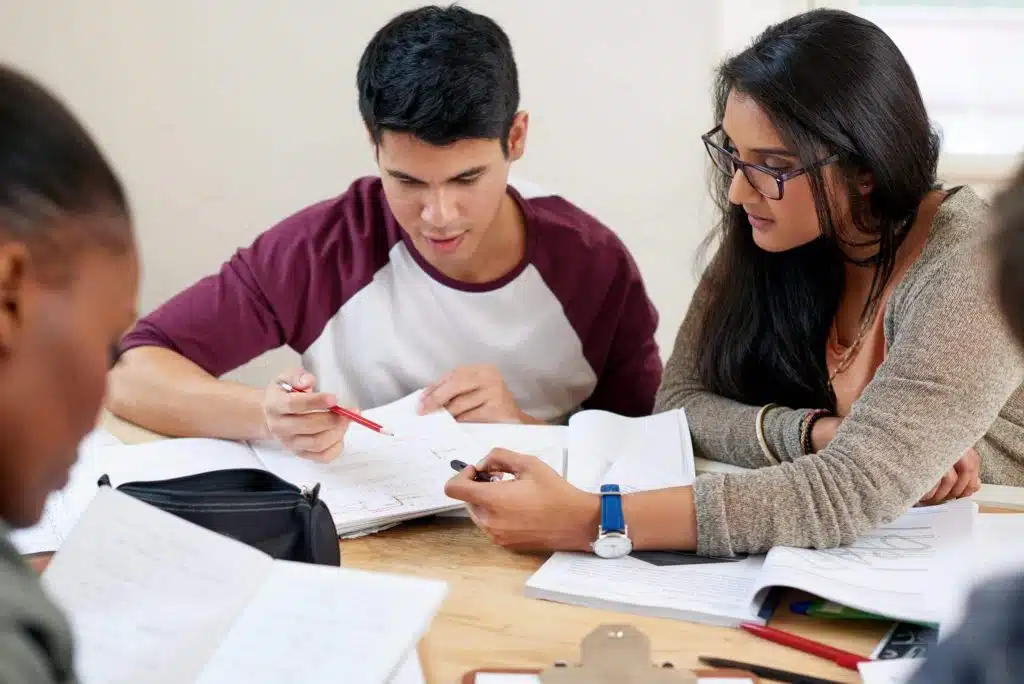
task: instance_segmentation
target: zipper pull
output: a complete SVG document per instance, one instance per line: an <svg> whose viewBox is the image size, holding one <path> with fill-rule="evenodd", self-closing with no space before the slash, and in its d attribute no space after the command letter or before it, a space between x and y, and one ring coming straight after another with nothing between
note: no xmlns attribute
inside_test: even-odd
<svg viewBox="0 0 1024 684"><path fill-rule="evenodd" d="M312 506L317 502L321 484L317 482L311 490L304 486L301 491L303 497L307 499Z"/></svg>

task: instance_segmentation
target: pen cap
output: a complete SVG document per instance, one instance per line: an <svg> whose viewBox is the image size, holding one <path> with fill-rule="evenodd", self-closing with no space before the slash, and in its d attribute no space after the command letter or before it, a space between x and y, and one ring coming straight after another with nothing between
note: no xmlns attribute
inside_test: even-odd
<svg viewBox="0 0 1024 684"><path fill-rule="evenodd" d="M601 625L586 637L581 644L581 662L577 665L556 665L541 672L540 677L542 684L695 684L697 680L693 672L673 668L670 664L656 665L651 663L651 651L648 637L631 625Z"/></svg>

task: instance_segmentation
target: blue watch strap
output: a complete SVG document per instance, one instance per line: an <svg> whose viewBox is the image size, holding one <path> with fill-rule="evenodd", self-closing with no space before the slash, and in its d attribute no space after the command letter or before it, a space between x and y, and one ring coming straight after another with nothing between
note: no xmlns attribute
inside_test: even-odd
<svg viewBox="0 0 1024 684"><path fill-rule="evenodd" d="M618 485L608 484L600 486L601 500L601 533L608 533L614 532L624 534L626 530L622 506L620 489Z"/></svg>

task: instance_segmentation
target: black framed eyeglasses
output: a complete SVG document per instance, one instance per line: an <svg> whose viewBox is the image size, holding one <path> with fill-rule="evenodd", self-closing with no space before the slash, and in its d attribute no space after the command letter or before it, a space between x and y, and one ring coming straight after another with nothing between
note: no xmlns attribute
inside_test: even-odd
<svg viewBox="0 0 1024 684"><path fill-rule="evenodd" d="M737 169L741 169L750 185L765 198L778 201L783 197L785 181L795 178L812 170L838 161L839 155L835 154L798 169L784 172L764 166L745 162L736 157L732 152L713 141L712 138L723 129L720 125L701 136L708 153L716 167L729 177L734 177Z"/></svg>

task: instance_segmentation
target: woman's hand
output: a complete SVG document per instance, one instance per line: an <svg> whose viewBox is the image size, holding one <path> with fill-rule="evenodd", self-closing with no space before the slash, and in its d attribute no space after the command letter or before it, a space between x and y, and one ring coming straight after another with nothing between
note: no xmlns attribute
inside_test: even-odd
<svg viewBox="0 0 1024 684"><path fill-rule="evenodd" d="M585 492L571 485L545 463L535 457L496 448L477 466L468 466L446 484L445 493L450 497L466 502L472 519L495 543L508 548L526 550L564 550L589 551L591 543L597 536L600 519L600 501L598 495ZM510 473L516 478L491 482L476 482L473 477L480 471L494 473Z"/></svg>
<svg viewBox="0 0 1024 684"><path fill-rule="evenodd" d="M968 497L977 492L981 488L980 475L980 454L973 448L968 448L954 465L942 478L937 485L920 500L919 505L935 505L950 500Z"/></svg>

